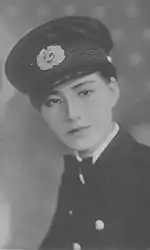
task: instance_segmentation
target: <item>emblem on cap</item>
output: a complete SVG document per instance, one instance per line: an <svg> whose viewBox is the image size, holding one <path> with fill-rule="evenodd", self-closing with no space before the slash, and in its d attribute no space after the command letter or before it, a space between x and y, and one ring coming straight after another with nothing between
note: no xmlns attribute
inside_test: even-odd
<svg viewBox="0 0 150 250"><path fill-rule="evenodd" d="M38 55L37 58L37 64L41 70L46 70L51 69L55 66L60 64L65 58L65 53L63 49L60 46L56 45L52 45L54 46L49 46L45 49L42 49Z"/></svg>
<svg viewBox="0 0 150 250"><path fill-rule="evenodd" d="M95 228L99 231L103 230L104 228L104 222L101 220L97 220L95 223Z"/></svg>

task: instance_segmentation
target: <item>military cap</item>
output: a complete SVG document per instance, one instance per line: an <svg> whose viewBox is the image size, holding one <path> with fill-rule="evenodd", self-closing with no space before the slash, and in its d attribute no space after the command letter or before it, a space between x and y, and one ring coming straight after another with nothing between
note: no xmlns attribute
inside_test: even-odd
<svg viewBox="0 0 150 250"><path fill-rule="evenodd" d="M78 78L97 71L100 71L104 77L116 77L116 70L112 63L109 53L113 47L113 42L109 31L106 26L97 19L92 18L85 16L67 16L58 18L43 24L33 29L17 42L17 44L13 47L8 56L5 63L5 70L6 76L12 85L21 92L28 94L33 104L40 106L44 101L54 87L67 81Z"/></svg>

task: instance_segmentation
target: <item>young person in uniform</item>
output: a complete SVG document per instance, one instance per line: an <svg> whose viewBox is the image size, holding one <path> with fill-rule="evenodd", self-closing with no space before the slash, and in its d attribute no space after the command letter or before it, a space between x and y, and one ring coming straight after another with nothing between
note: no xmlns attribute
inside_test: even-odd
<svg viewBox="0 0 150 250"><path fill-rule="evenodd" d="M68 155L64 155L65 168L62 177L57 207L51 226L39 248L40 250L49 249L72 249L76 250L87 249L147 249L150 245L150 149L134 140L113 118L113 111L120 95L117 79L117 72L110 56L113 44L109 30L99 20L88 17L76 16L69 16L56 19L40 26L31 31L16 44L8 56L5 65L6 76L13 86L23 93L28 94L32 104L39 112L59 140L69 148Z"/></svg>

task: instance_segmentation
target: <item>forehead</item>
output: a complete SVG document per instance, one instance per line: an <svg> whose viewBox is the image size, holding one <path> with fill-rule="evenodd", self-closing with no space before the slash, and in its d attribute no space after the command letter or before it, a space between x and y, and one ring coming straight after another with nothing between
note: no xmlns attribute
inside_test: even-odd
<svg viewBox="0 0 150 250"><path fill-rule="evenodd" d="M81 77L79 78L74 80L68 81L58 86L54 86L54 87L51 92L50 94L56 94L60 92L64 92L69 89L70 90L74 90L84 85L98 83L96 82L103 81L102 77L101 77L96 73L94 73L83 77Z"/></svg>

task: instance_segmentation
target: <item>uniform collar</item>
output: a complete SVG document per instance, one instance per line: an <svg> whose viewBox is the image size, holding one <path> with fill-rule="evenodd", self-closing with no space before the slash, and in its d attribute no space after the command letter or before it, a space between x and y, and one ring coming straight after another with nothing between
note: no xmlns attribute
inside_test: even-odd
<svg viewBox="0 0 150 250"><path fill-rule="evenodd" d="M120 128L118 124L116 123L115 122L113 131L111 131L111 132L107 137L105 140L98 148L91 156L92 156L92 160L93 164L95 163L98 158L99 158L102 153L106 148L112 140L117 134L118 133ZM75 156L78 161L81 162L83 160L79 155L77 151L74 151Z"/></svg>

